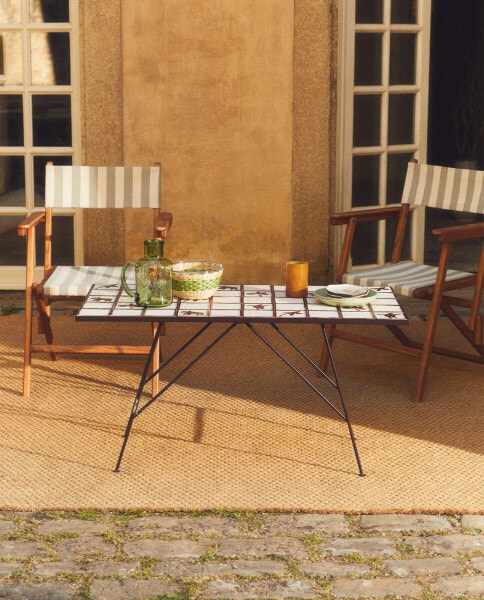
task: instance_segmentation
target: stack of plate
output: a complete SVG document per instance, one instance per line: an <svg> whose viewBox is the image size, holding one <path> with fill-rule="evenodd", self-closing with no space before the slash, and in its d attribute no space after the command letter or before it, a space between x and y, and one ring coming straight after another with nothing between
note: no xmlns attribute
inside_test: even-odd
<svg viewBox="0 0 484 600"><path fill-rule="evenodd" d="M317 290L314 293L316 298L318 298L323 303L334 306L359 306L372 303L376 297L376 291L364 287L348 284L343 284L339 285L330 285Z"/></svg>

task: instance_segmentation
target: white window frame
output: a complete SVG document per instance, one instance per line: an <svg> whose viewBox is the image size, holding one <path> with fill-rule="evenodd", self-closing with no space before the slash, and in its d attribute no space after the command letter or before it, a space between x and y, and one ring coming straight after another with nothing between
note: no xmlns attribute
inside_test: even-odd
<svg viewBox="0 0 484 600"><path fill-rule="evenodd" d="M398 151L412 153L421 162L426 163L429 79L431 0L417 0L418 20L416 24L391 24L391 0L383 0L383 24L355 24L356 0L346 0L339 5L338 68L337 119L336 201L335 206L336 211L346 211L378 208L374 205L351 208L353 155L382 154L384 159L380 161L379 202L378 207L393 206L386 203L387 163L386 157L389 153ZM387 140L388 120L388 101L390 93L415 93L414 128L414 144L353 148L353 97L359 93L372 93L381 95L382 100L381 113L381 137ZM354 86L355 32L370 32L382 34L382 86ZM411 33L416 34L416 54L415 85L388 85L390 36L392 32ZM419 209L412 212L412 232L410 244L411 259L423 263L425 212ZM378 265L385 264L385 222L381 220L378 224ZM335 267L336 269L343 240L344 228L338 227L335 233ZM349 268L353 271L375 265L363 265L353 268L350 263Z"/></svg>
<svg viewBox="0 0 484 600"><path fill-rule="evenodd" d="M0 30L21 33L23 37L23 85L1 87L2 94L23 95L24 146L8 147L0 147L0 156L23 156L25 161L25 184L26 204L22 207L0 207L0 216L26 216L35 211L41 211L42 207L34 207L34 168L33 164L35 156L72 156L72 164L80 164L81 148L80 72L79 29L79 19L78 0L69 0L69 23L29 23L29 0L22 0L22 23L0 23ZM42 86L35 86L31 84L30 32L70 32L70 85ZM68 147L33 147L32 96L34 95L62 94L71 96L71 119L72 145ZM56 210L56 215L72 215L74 232L74 260L76 265L83 263L83 232L81 211L77 209ZM25 289L25 266L0 266L0 289ZM34 271L35 280L40 281L43 277L43 267L37 266Z"/></svg>

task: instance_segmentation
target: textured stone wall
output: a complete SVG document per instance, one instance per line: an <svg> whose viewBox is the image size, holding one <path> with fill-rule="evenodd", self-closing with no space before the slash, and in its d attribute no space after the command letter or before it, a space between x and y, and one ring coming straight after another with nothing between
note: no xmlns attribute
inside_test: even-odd
<svg viewBox="0 0 484 600"><path fill-rule="evenodd" d="M82 164L114 166L123 165L122 96L121 25L121 0L79 0L80 35L81 123ZM123 264L125 259L124 218L122 211L113 209L93 210L84 210L84 259L86 264L117 265Z"/></svg>

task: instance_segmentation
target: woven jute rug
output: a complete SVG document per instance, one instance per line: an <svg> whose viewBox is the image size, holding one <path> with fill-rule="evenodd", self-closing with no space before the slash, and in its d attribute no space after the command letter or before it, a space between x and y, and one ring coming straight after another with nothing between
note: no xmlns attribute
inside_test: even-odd
<svg viewBox="0 0 484 600"><path fill-rule="evenodd" d="M54 363L46 354L33 357L31 398L21 397L23 317L14 315L0 318L0 508L24 510L117 509L176 510L236 509L327 512L484 512L483 407L483 369L479 365L433 356L424 403L416 405L411 401L417 366L417 360L336 340L334 353L366 477L359 476L346 424L246 327L238 326L135 421L120 473L113 473L144 359L139 357L64 356ZM88 343L148 343L151 333L149 325L75 323L74 317L57 317L56 341ZM318 358L322 334L317 326L290 326L283 327L311 357ZM195 324L171 324L162 342L166 358L200 326ZM168 366L164 382L201 349L198 339L183 360L180 356ZM286 354L311 378L314 373L289 346ZM445 322L438 324L443 337L450 339L451 327ZM320 379L312 379L336 401L335 393ZM261 326L268 338L281 345L271 328ZM213 340L221 326L215 325L205 333ZM422 328L421 323L413 323L412 330Z"/></svg>

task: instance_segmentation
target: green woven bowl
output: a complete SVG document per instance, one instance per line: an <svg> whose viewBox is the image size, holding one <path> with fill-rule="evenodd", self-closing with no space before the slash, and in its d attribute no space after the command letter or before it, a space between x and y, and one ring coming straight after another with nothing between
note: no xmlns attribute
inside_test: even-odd
<svg viewBox="0 0 484 600"><path fill-rule="evenodd" d="M206 299L211 297L219 285L223 271L223 266L219 263L207 261L181 261L173 264L173 295L182 299L193 300Z"/></svg>

